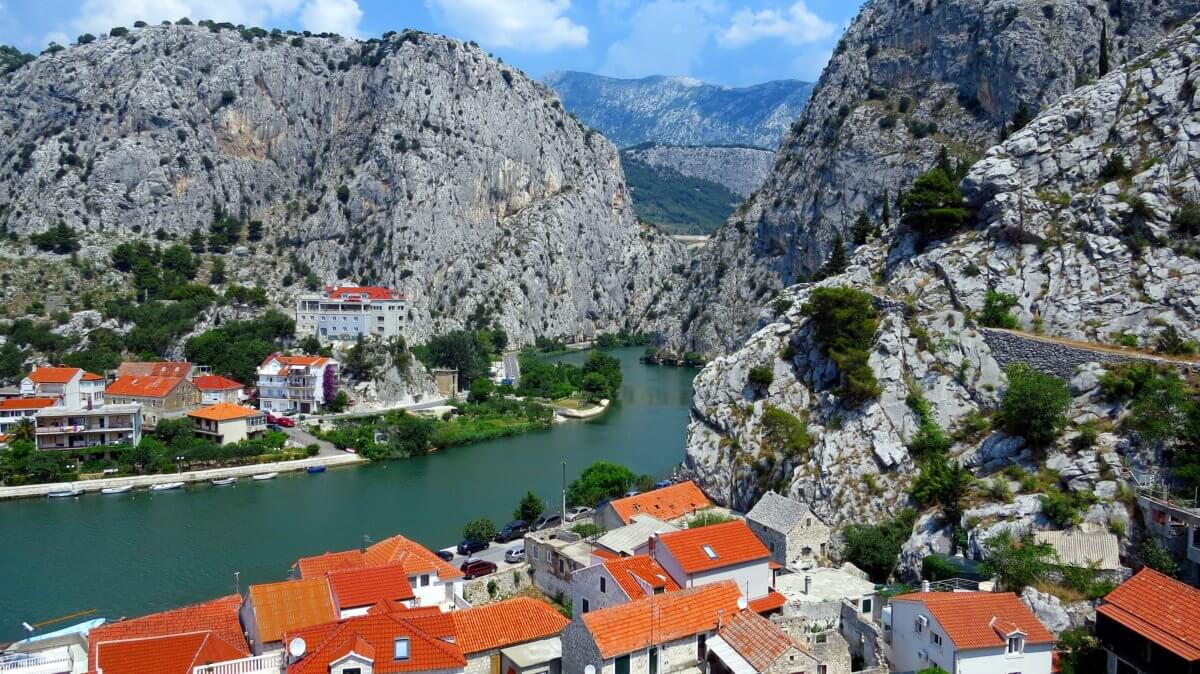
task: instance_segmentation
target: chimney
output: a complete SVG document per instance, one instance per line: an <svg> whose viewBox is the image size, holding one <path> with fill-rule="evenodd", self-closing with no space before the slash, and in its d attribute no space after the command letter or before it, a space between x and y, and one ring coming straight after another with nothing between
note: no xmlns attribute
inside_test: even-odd
<svg viewBox="0 0 1200 674"><path fill-rule="evenodd" d="M658 534L654 533L648 540L648 555L652 558L656 558L655 556L657 544Z"/></svg>
<svg viewBox="0 0 1200 674"><path fill-rule="evenodd" d="M930 584L929 580L923 580L921 583L921 592L926 593L931 592Z"/></svg>
<svg viewBox="0 0 1200 674"><path fill-rule="evenodd" d="M805 575L804 580L804 592L806 595L810 593L812 579L810 575Z"/></svg>

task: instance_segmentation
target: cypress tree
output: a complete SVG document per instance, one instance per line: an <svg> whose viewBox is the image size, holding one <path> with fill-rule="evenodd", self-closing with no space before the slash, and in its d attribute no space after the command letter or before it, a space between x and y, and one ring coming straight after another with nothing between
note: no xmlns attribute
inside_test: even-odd
<svg viewBox="0 0 1200 674"><path fill-rule="evenodd" d="M1109 65L1108 42L1107 36L1106 23L1102 23L1102 29L1100 41L1098 72L1100 77L1105 76L1109 71Z"/></svg>
<svg viewBox="0 0 1200 674"><path fill-rule="evenodd" d="M839 274L845 270L848 265L848 261L845 249L845 244L842 235L839 233L835 235L832 244L832 248L823 268L822 269L822 275L826 277Z"/></svg>
<svg viewBox="0 0 1200 674"><path fill-rule="evenodd" d="M881 215L881 222L884 227L890 225L890 219L891 215L889 195L886 189L883 195L883 203Z"/></svg>
<svg viewBox="0 0 1200 674"><path fill-rule="evenodd" d="M852 233L853 243L857 246L865 244L871 233L871 224L865 211L861 211L852 228Z"/></svg>

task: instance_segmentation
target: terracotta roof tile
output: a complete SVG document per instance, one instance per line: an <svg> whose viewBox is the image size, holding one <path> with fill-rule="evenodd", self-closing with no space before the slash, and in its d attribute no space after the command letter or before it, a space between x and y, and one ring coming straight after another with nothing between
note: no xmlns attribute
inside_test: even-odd
<svg viewBox="0 0 1200 674"><path fill-rule="evenodd" d="M39 367L31 371L26 377L35 384L64 384L70 382L75 376L81 372L80 368L68 367Z"/></svg>
<svg viewBox="0 0 1200 674"><path fill-rule="evenodd" d="M456 626L457 642L464 653L468 654L501 648L530 641L547 638L558 634L571 622L547 604L528 597L520 597L503 601L456 611L450 613Z"/></svg>
<svg viewBox="0 0 1200 674"><path fill-rule="evenodd" d="M388 288L376 286L342 286L340 287L327 287L324 289L327 297L331 299L346 299L346 295L366 295L370 299L403 299L403 295Z"/></svg>
<svg viewBox="0 0 1200 674"><path fill-rule="evenodd" d="M762 614L781 609L787 602L787 598L782 594L772 589L765 595L749 601L748 609L756 613Z"/></svg>
<svg viewBox="0 0 1200 674"><path fill-rule="evenodd" d="M54 398L32 397L30 398L15 398L0 400L0 410L28 410L39 409L52 406L58 401Z"/></svg>
<svg viewBox="0 0 1200 674"><path fill-rule="evenodd" d="M89 372L85 372L81 378L82 381L103 381L104 377L100 375Z"/></svg>
<svg viewBox="0 0 1200 674"><path fill-rule="evenodd" d="M1010 623L1025 634L1026 643L1033 644L1055 643L1056 639L1042 624L1024 603L1013 593L967 592L916 592L893 597L891 601L913 601L922 603L958 649L963 650L1002 646L1006 644L1006 639L997 628L997 621L1003 621L1001 625Z"/></svg>
<svg viewBox="0 0 1200 674"><path fill-rule="evenodd" d="M1105 616L1190 662L1200 661L1200 590L1146 567L1105 597L1104 602L1097 610L1099 614Z"/></svg>
<svg viewBox="0 0 1200 674"><path fill-rule="evenodd" d="M285 632L336 620L338 616L331 594L327 578L311 578L250 586L248 600L251 604L258 627L259 638L263 644L280 641Z"/></svg>
<svg viewBox="0 0 1200 674"><path fill-rule="evenodd" d="M767 560L771 556L769 551L742 520L728 522L662 534L657 537L657 547L666 549L679 564L685 573L692 574L758 560Z"/></svg>
<svg viewBox="0 0 1200 674"><path fill-rule="evenodd" d="M719 636L758 671L765 671L791 648L799 648L795 642L774 623L753 611L741 611L726 621L718 632Z"/></svg>
<svg viewBox="0 0 1200 674"><path fill-rule="evenodd" d="M302 637L310 645L307 654L297 662L288 667L287 674L328 674L331 663L344 656L351 650L364 655L360 650L373 649L373 671L377 674L388 674L399 672L457 669L464 667L467 661L458 645L432 636L416 625L416 621L406 619L403 613L370 614L336 623L288 633L287 638ZM393 658L394 643L397 638L407 638L409 642L409 658L399 662Z"/></svg>
<svg viewBox="0 0 1200 674"><path fill-rule="evenodd" d="M200 408L188 413L189 417L215 421L225 421L242 418L248 418L261 415L263 413L256 409L227 402L220 402L209 406Z"/></svg>
<svg viewBox="0 0 1200 674"><path fill-rule="evenodd" d="M404 564L410 575L436 573L441 581L463 577L463 573L440 558L427 548L401 535L395 535L371 545L363 555L364 564L374 566L396 563Z"/></svg>
<svg viewBox="0 0 1200 674"><path fill-rule="evenodd" d="M328 572L328 580L339 608L343 610L358 607L374 605L381 601L406 601L416 597L408 580L406 569L400 564L383 566L337 570Z"/></svg>
<svg viewBox="0 0 1200 674"><path fill-rule="evenodd" d="M614 500L609 504L625 524L629 524L633 516L639 514L647 514L664 521L680 517L713 505L693 481L688 481L633 496Z"/></svg>
<svg viewBox="0 0 1200 674"><path fill-rule="evenodd" d="M653 559L645 554L628 557L618 557L604 561L603 565L629 599L634 600L647 596L642 582L653 588L669 592L679 590L679 586L663 568Z"/></svg>
<svg viewBox="0 0 1200 674"><path fill-rule="evenodd" d="M226 643L234 647L244 655L250 653L237 615L243 599L239 595L234 594L212 600L135 618L108 623L89 631L89 641L91 648L88 662L95 662L95 647L102 642L190 633L212 630Z"/></svg>
<svg viewBox="0 0 1200 674"><path fill-rule="evenodd" d="M245 654L227 643L210 630L176 635L104 642L98 645L96 659L88 661L92 671L101 671L105 674L191 674L193 667L209 663L243 658Z"/></svg>
<svg viewBox="0 0 1200 674"><path fill-rule="evenodd" d="M245 388L242 384L229 378L217 375L204 375L193 379L192 382L197 389L204 391L216 391L238 389Z"/></svg>
<svg viewBox="0 0 1200 674"><path fill-rule="evenodd" d="M358 550L347 550L338 552L327 552L321 555L300 558L297 563L301 578L311 578L324 576L330 571L357 568L362 568L366 565L364 561L362 552Z"/></svg>
<svg viewBox="0 0 1200 674"><path fill-rule="evenodd" d="M195 366L191 363L186 361L126 361L119 364L116 371L117 377L140 376L187 377Z"/></svg>
<svg viewBox="0 0 1200 674"><path fill-rule="evenodd" d="M732 616L738 611L737 604L740 592L734 581L722 581L676 592L652 596L617 606L590 612L583 615L582 620L590 632L603 658L607 659L646 648L652 643L661 643L715 630L719 615Z"/></svg>
<svg viewBox="0 0 1200 674"><path fill-rule="evenodd" d="M263 361L263 365L273 360L277 361L283 365L287 366L302 367L322 366L331 361L329 358L320 356L300 355L287 355L275 353L269 356Z"/></svg>
<svg viewBox="0 0 1200 674"><path fill-rule="evenodd" d="M105 393L111 396L126 396L160 398L165 397L186 381L183 377L139 376L117 377L106 386Z"/></svg>

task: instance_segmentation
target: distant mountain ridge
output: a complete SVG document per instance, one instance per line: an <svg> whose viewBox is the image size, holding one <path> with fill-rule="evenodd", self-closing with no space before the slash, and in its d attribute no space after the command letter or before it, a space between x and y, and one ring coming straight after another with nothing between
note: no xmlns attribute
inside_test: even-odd
<svg viewBox="0 0 1200 674"><path fill-rule="evenodd" d="M814 84L798 80L776 80L746 87L729 87L705 83L689 77L653 76L637 79L621 79L574 71L548 73L542 81L559 93L566 109L588 126L599 130L621 148L649 142L679 145L742 145L775 150L792 122L798 120Z"/></svg>

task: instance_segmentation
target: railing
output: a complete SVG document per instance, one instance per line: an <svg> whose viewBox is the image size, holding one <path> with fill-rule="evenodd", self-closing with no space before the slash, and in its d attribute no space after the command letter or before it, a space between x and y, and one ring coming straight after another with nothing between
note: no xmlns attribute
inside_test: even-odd
<svg viewBox="0 0 1200 674"><path fill-rule="evenodd" d="M17 660L0 660L0 672L20 674L40 674L44 672L48 674L62 672L70 672L73 667L73 659L68 653L67 655L45 656L34 655L30 657Z"/></svg>
<svg viewBox="0 0 1200 674"><path fill-rule="evenodd" d="M932 591L942 592L959 591L979 591L979 581L956 577L944 580L931 581L928 588Z"/></svg>
<svg viewBox="0 0 1200 674"><path fill-rule="evenodd" d="M1173 493L1166 484L1151 484L1153 485L1136 486L1136 492L1137 496L1147 498L1174 507L1182 509L1195 509L1197 506L1197 499L1193 498L1189 499L1180 497Z"/></svg>
<svg viewBox="0 0 1200 674"><path fill-rule="evenodd" d="M283 672L283 660L281 650L269 654L193 667L192 674L261 674Z"/></svg>

